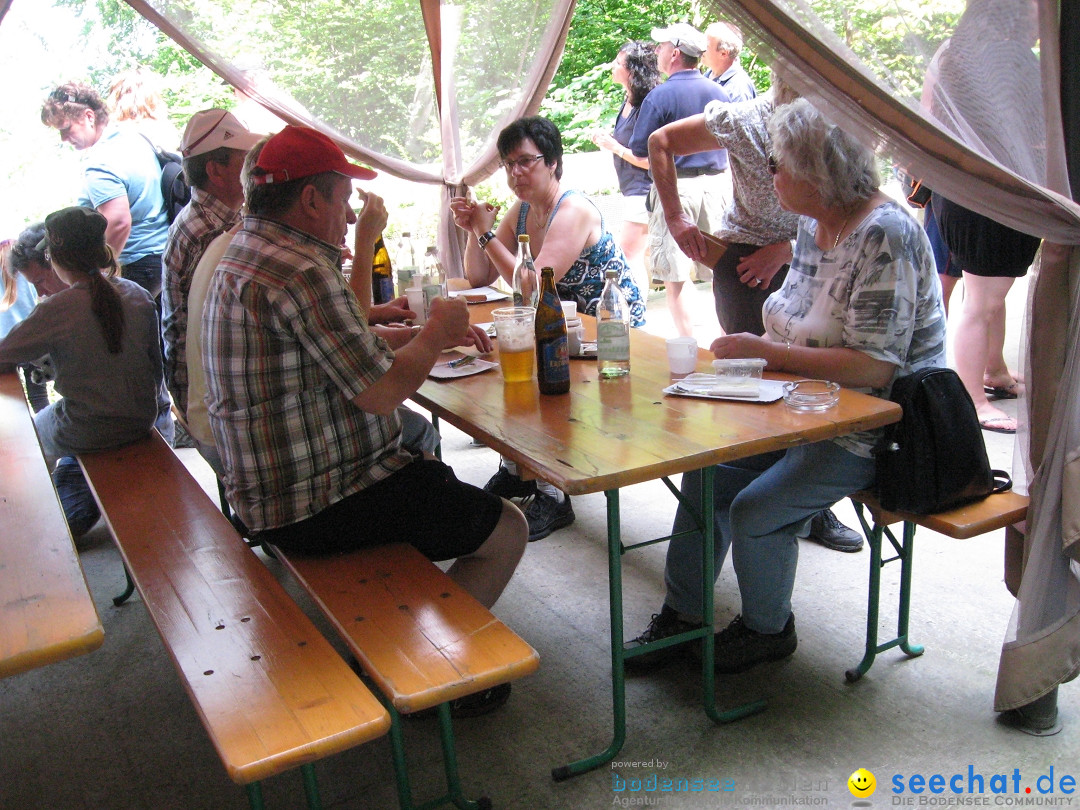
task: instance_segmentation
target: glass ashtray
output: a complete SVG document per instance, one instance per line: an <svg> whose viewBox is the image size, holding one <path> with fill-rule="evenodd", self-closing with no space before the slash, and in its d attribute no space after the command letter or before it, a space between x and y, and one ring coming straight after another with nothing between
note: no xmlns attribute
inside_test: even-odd
<svg viewBox="0 0 1080 810"><path fill-rule="evenodd" d="M796 410L810 412L824 411L835 406L838 402L840 387L837 383L825 380L811 379L796 380L783 384L783 399L788 406Z"/></svg>

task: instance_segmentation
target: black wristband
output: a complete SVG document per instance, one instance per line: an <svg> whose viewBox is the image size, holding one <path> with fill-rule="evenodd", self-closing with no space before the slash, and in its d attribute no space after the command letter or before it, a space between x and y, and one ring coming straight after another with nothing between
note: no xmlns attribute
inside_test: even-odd
<svg viewBox="0 0 1080 810"><path fill-rule="evenodd" d="M488 231L477 238L477 243L480 249L484 250L489 242L495 238L495 234L491 231Z"/></svg>

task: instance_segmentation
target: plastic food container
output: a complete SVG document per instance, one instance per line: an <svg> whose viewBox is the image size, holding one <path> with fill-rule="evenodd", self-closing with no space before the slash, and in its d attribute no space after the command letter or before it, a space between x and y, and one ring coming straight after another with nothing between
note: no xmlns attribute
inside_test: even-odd
<svg viewBox="0 0 1080 810"><path fill-rule="evenodd" d="M804 379L785 383L783 387L783 397L786 404L796 410L810 412L823 411L835 406L838 401L840 387L837 383L825 380L809 379Z"/></svg>
<svg viewBox="0 0 1080 810"><path fill-rule="evenodd" d="M763 370L767 364L767 360L760 358L744 358L742 359L718 359L713 361L714 372L720 385L726 388L745 389L748 393L752 392L756 394L759 390Z"/></svg>

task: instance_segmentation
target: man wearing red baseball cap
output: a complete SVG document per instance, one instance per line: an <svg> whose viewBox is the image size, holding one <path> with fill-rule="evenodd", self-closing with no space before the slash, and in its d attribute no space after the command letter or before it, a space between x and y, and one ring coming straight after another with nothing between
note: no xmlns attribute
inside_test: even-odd
<svg viewBox="0 0 1080 810"><path fill-rule="evenodd" d="M425 325L411 341L394 351L371 330L340 270L340 248L348 227L383 229L386 217L357 217L352 208L353 180L374 177L372 170L349 162L332 139L310 128L288 126L265 142L248 182L247 215L213 275L203 310L203 355L210 426L224 466L227 499L255 537L290 550L311 554L331 553L400 540L410 542L434 561L457 558L449 574L487 607L497 600L523 554L528 527L517 506L458 480L447 465L403 448L397 407L419 388L443 350L472 340L465 301L435 299ZM475 714L501 706L510 693L507 685L476 694L462 713Z"/></svg>

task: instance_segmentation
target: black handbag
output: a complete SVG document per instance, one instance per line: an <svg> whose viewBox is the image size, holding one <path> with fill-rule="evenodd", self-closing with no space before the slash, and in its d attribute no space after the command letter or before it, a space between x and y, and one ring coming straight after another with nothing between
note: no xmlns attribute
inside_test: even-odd
<svg viewBox="0 0 1080 810"><path fill-rule="evenodd" d="M903 408L901 421L885 428L881 439L873 450L876 470L875 491L882 508L919 514L942 512L1011 488L1012 482L1007 472L990 468L976 410L962 382L953 370L945 368L926 368L895 380L890 398Z"/></svg>

